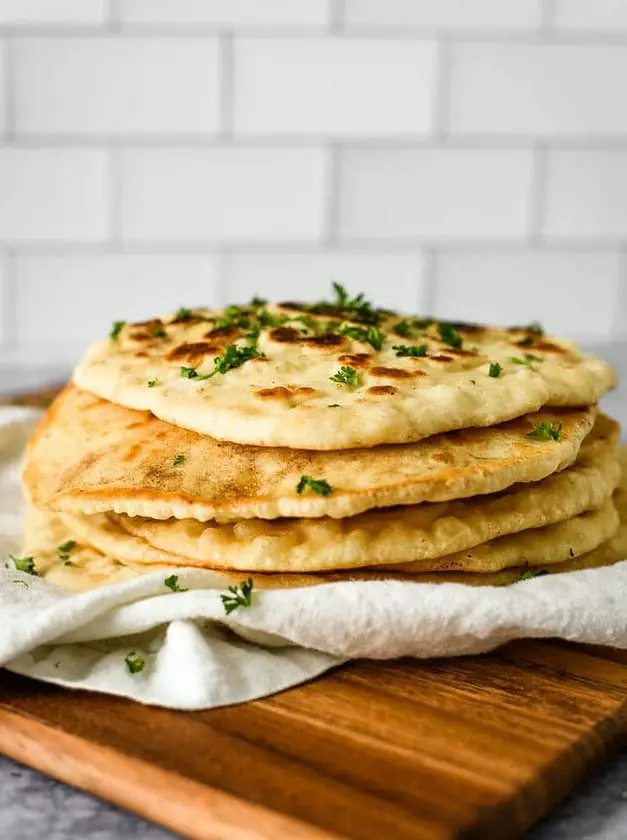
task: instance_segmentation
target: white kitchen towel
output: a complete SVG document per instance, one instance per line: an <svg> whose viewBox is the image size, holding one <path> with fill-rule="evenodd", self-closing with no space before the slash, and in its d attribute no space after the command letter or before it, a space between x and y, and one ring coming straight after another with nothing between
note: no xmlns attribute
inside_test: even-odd
<svg viewBox="0 0 627 840"><path fill-rule="evenodd" d="M525 580L505 588L402 582L344 582L290 590L253 591L252 604L226 615L220 595L223 590L218 575L198 569L177 569L179 586L188 591L172 593L165 585L162 571L82 594L70 594L38 578L12 569L0 569L0 665L19 673L69 687L102 691L129 697L142 702L182 709L208 708L258 698L306 681L351 658L435 657L485 652L512 639L524 637L560 637L574 641L627 647L627 564ZM24 443L36 419L36 413L20 409L0 409L0 551L3 557L20 548L19 464ZM125 660L143 660L143 669L132 674Z"/></svg>

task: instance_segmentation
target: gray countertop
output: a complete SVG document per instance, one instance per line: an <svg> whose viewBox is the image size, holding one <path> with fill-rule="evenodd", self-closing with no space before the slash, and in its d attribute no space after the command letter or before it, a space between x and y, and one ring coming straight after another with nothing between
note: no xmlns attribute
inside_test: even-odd
<svg viewBox="0 0 627 840"><path fill-rule="evenodd" d="M170 840L178 836L142 820L129 813L51 779L0 756L0 839L5 840L39 840L43 835L48 840ZM591 779L527 834L528 840L627 840L627 754L623 754ZM49 381L51 377L15 368L0 367L0 393L11 390L18 381L23 388L25 377L30 388ZM604 402L604 408L627 425L627 388L610 395ZM627 346L615 345L602 351L627 378Z"/></svg>

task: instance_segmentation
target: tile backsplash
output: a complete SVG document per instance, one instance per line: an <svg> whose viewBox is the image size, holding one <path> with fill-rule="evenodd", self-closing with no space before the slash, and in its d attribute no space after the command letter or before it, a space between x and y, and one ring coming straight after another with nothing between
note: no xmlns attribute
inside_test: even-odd
<svg viewBox="0 0 627 840"><path fill-rule="evenodd" d="M505 322L535 320L591 343L627 335L627 0L0 0L0 357L35 362L67 361L115 319L143 317L183 305L244 300L256 293L279 298L322 296L334 278L386 305L460 318Z"/></svg>

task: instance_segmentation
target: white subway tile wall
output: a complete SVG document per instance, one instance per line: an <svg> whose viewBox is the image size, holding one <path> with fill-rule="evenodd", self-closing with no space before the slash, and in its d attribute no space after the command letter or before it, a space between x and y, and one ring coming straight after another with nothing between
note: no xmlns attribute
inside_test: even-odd
<svg viewBox="0 0 627 840"><path fill-rule="evenodd" d="M69 362L91 337L104 334L113 319L146 317L184 305L245 300L254 294L278 299L320 297L336 279L388 306L462 319L513 322L536 320L591 344L627 335L627 0L165 0L0 0L0 358Z"/></svg>

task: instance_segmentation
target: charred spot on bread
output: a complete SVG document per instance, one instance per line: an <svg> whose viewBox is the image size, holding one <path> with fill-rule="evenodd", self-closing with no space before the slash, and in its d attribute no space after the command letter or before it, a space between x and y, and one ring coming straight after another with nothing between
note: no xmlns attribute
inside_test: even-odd
<svg viewBox="0 0 627 840"><path fill-rule="evenodd" d="M367 388L366 393L378 396L388 395L392 395L398 392L398 390L396 387L389 385L379 385Z"/></svg>

